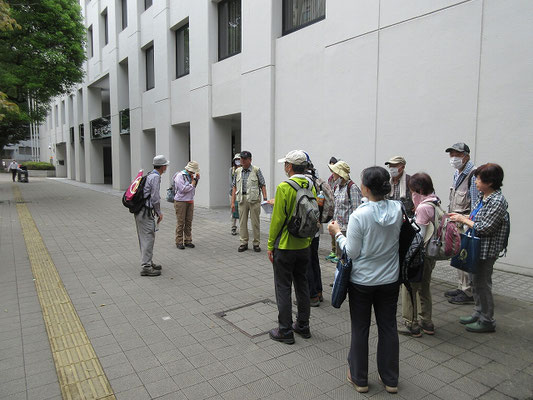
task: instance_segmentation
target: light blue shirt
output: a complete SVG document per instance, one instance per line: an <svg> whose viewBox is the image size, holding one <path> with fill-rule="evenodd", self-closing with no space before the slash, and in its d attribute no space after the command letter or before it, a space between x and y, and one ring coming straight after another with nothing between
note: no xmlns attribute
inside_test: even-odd
<svg viewBox="0 0 533 400"><path fill-rule="evenodd" d="M381 201L364 203L357 208L350 216L346 235L337 235L337 244L342 249L346 248L347 256L352 259L353 268L350 279L352 283L368 286L373 286L390 284L399 280L399 235L403 220L400 201L382 200Z"/></svg>

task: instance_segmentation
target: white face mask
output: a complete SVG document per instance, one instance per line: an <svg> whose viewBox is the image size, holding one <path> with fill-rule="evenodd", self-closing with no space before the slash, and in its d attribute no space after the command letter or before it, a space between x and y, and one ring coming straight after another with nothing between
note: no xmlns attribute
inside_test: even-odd
<svg viewBox="0 0 533 400"><path fill-rule="evenodd" d="M463 165L463 158L461 157L450 157L450 164L453 168L458 169L460 169Z"/></svg>
<svg viewBox="0 0 533 400"><path fill-rule="evenodd" d="M394 178L398 176L399 176L399 172L397 167L389 167L389 172L392 178Z"/></svg>
<svg viewBox="0 0 533 400"><path fill-rule="evenodd" d="M236 166L240 166L241 164L240 160L236 159L238 160L235 160L235 164Z"/></svg>

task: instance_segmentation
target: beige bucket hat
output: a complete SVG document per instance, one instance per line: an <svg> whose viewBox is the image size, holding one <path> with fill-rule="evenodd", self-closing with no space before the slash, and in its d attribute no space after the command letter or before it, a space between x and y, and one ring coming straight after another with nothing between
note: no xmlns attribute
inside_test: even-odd
<svg viewBox="0 0 533 400"><path fill-rule="evenodd" d="M185 166L185 170L186 170L195 174L200 172L199 166L198 162L194 161L189 161L187 165Z"/></svg>
<svg viewBox="0 0 533 400"><path fill-rule="evenodd" d="M335 173L345 180L347 181L350 180L350 168L348 164L344 161L339 161L333 165L328 165L328 169L329 168L331 172Z"/></svg>

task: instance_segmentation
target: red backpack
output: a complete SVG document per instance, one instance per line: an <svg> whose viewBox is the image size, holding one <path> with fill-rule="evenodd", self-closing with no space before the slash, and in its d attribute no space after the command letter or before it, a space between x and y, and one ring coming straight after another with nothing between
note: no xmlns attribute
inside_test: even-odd
<svg viewBox="0 0 533 400"><path fill-rule="evenodd" d="M436 260L445 260L450 259L459 253L461 245L461 238L459 230L455 222L451 221L448 214L443 211L441 207L433 202L427 202L434 207L435 211L434 226L434 232L426 246L426 256L427 256Z"/></svg>

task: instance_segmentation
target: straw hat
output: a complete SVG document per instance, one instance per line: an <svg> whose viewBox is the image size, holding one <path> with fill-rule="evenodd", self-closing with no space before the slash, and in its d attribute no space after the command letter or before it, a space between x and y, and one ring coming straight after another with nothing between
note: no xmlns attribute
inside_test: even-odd
<svg viewBox="0 0 533 400"><path fill-rule="evenodd" d="M350 180L350 168L348 164L344 161L339 161L333 165L328 165L328 167L331 171L331 172L335 173L345 180L346 181Z"/></svg>
<svg viewBox="0 0 533 400"><path fill-rule="evenodd" d="M195 174L200 172L199 166L198 162L194 161L189 161L187 165L185 166L185 170L186 170Z"/></svg>

